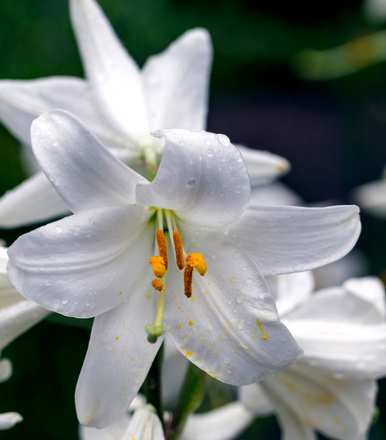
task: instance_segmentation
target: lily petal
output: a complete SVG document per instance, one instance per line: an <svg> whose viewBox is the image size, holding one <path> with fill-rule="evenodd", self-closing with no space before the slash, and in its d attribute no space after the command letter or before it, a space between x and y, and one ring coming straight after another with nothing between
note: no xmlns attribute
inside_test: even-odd
<svg viewBox="0 0 386 440"><path fill-rule="evenodd" d="M246 251L261 270L263 275L273 275L310 270L329 263L342 257L350 251L355 244L359 236L361 227L359 217L359 209L355 206L336 206L324 208L310 208L283 206L273 206L271 207L255 207L246 210L242 218L229 232L229 237L238 245Z"/></svg>
<svg viewBox="0 0 386 440"><path fill-rule="evenodd" d="M4 413L0 414L0 430L4 430L9 429L13 427L18 423L22 421L23 421L23 417L19 414L15 412L7 412L9 413Z"/></svg>
<svg viewBox="0 0 386 440"><path fill-rule="evenodd" d="M253 414L257 416L266 416L271 414L275 411L273 406L271 402L260 385L258 384L251 384L239 388L239 399L248 411Z"/></svg>
<svg viewBox="0 0 386 440"><path fill-rule="evenodd" d="M81 423L99 428L103 428L119 420L128 408L130 401L134 399L145 378L162 341L161 337L156 344L151 344L147 341L145 326L153 320L155 312L155 304L151 297L146 294L145 286L150 285L150 278L148 284L143 283L134 290L126 303L96 318L93 326L88 350L77 385L76 394L76 405L78 417Z"/></svg>
<svg viewBox="0 0 386 440"><path fill-rule="evenodd" d="M353 290L348 290L344 288L331 288L320 292L310 298L303 306L296 309L287 315L285 322L292 333L304 351L304 356L300 362L342 377L358 379L371 379L384 376L386 371L386 323L379 311L378 307L374 302L363 299L363 295L359 295ZM365 287L370 285L366 282ZM378 289L377 284L374 289Z"/></svg>
<svg viewBox="0 0 386 440"><path fill-rule="evenodd" d="M136 198L138 203L148 206L157 206L175 210L178 216L186 222L217 227L229 223L238 218L249 200L250 192L250 186L247 172L239 152L230 142L226 136L203 132L193 132L176 129L161 131L159 136L164 138L165 144L162 160L157 175L151 183L137 185Z"/></svg>
<svg viewBox="0 0 386 440"><path fill-rule="evenodd" d="M178 273L171 273L167 284L165 322L170 333L180 351L191 361L217 379L233 385L244 385L258 381L264 376L287 365L300 354L297 345L284 325L278 321L274 301L263 278L259 276L256 267L240 252L220 241L215 242L212 236L194 235L194 247L187 232L183 231L184 238L190 242L192 252L198 250L205 255L208 269L204 278L195 273L193 277L193 295L189 299L184 295L182 275Z"/></svg>
<svg viewBox="0 0 386 440"><path fill-rule="evenodd" d="M11 377L12 373L12 366L11 362L7 359L0 359L0 382L2 382L6 381Z"/></svg>
<svg viewBox="0 0 386 440"><path fill-rule="evenodd" d="M358 187L354 193L354 197L358 204L365 209L372 213L381 217L386 217L386 179L376 181L370 182L359 187Z"/></svg>
<svg viewBox="0 0 386 440"><path fill-rule="evenodd" d="M174 128L201 130L205 129L208 104L208 91L210 71L212 56L212 47L209 33L204 29L192 29L181 36L175 41L162 53L148 59L143 69L143 78L151 122L151 130Z"/></svg>
<svg viewBox="0 0 386 440"><path fill-rule="evenodd" d="M126 438L130 439L145 440L163 440L165 439L162 426L160 420L156 414L154 408L148 405L135 411L128 428Z"/></svg>
<svg viewBox="0 0 386 440"><path fill-rule="evenodd" d="M126 413L119 421L103 429L99 429L81 425L79 427L79 434L80 440L119 440L124 439L124 436L127 430L130 419Z"/></svg>
<svg viewBox="0 0 386 440"><path fill-rule="evenodd" d="M182 435L182 440L231 440L239 436L253 420L253 414L246 410L244 406L238 402L233 402L217 409L212 410L206 413L190 415L187 424Z"/></svg>
<svg viewBox="0 0 386 440"><path fill-rule="evenodd" d="M314 280L312 272L300 272L296 273L276 276L267 278L268 281L276 298L276 305L278 310L279 316L283 317L292 310L307 300L312 294L314 287Z"/></svg>
<svg viewBox="0 0 386 440"><path fill-rule="evenodd" d="M108 144L122 146L123 142L113 131L105 122L98 109L90 87L85 81L74 77L52 77L36 80L6 80L0 81L0 118L10 131L25 145L30 145L30 127L33 120L45 112L59 108L73 113L94 133Z"/></svg>
<svg viewBox="0 0 386 440"><path fill-rule="evenodd" d="M313 428L332 438L345 439L352 439L357 438L366 432L373 416L376 392L376 382L371 380L355 381L346 381L318 373L307 367L295 365L286 371L266 380L263 386L282 418L284 413L281 409L286 409L292 420L293 426L303 425L303 429Z"/></svg>
<svg viewBox="0 0 386 440"><path fill-rule="evenodd" d="M14 189L7 192L0 198L0 227L7 228L19 227L28 224L36 223L51 218L58 217L68 212L68 208L63 200L43 173L39 173L34 176L26 180Z"/></svg>
<svg viewBox="0 0 386 440"><path fill-rule="evenodd" d="M252 186L257 186L268 183L286 173L290 170L290 165L288 161L282 157L268 152L253 149L237 144L236 146L239 150L247 168L250 178Z"/></svg>
<svg viewBox="0 0 386 440"><path fill-rule="evenodd" d="M250 208L262 206L279 206L283 205L288 206L301 206L305 204L300 197L293 191L290 188L279 182L272 183L252 188L251 197L249 204Z"/></svg>
<svg viewBox="0 0 386 440"><path fill-rule="evenodd" d="M86 73L104 112L110 123L125 136L135 143L149 132L148 119L141 75L137 66L118 39L111 26L98 4L93 0L70 0L70 7L72 23L78 43Z"/></svg>
<svg viewBox="0 0 386 440"><path fill-rule="evenodd" d="M98 142L96 138L74 117L68 113L59 110L44 114L33 122L31 130L32 143L34 152L39 163L48 178L73 212L90 209L127 205L134 200L135 184L146 181L141 176L123 164Z"/></svg>
<svg viewBox="0 0 386 440"><path fill-rule="evenodd" d="M10 262L8 267L9 277L14 286L26 297L50 310L69 316L87 318L103 313L124 301L138 281L142 279L148 268L148 259L151 254L153 237L146 224L149 215L139 207L128 207L88 211L68 217L35 230L20 237L9 249Z"/></svg>

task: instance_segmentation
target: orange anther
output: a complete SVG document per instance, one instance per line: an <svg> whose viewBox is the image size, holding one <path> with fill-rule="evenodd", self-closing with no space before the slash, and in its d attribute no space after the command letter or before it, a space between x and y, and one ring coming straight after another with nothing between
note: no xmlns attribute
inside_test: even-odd
<svg viewBox="0 0 386 440"><path fill-rule="evenodd" d="M186 297L189 298L191 297L192 293L192 289L193 271L193 267L189 266L186 266L184 272L184 292Z"/></svg>
<svg viewBox="0 0 386 440"><path fill-rule="evenodd" d="M164 288L164 284L163 283L160 279L157 278L152 280L152 287L156 290L160 292L162 292Z"/></svg>
<svg viewBox="0 0 386 440"><path fill-rule="evenodd" d="M207 270L207 265L203 255L200 253L191 253L187 256L186 260L186 264L191 267L196 269L202 277L206 274Z"/></svg>
<svg viewBox="0 0 386 440"><path fill-rule="evenodd" d="M184 258L184 253L182 237L177 229L176 228L173 232L173 239L175 250L176 262L177 266L180 270L184 269L185 265Z"/></svg>
<svg viewBox="0 0 386 440"><path fill-rule="evenodd" d="M162 278L165 274L166 270L166 266L163 257L159 256L151 256L149 260L149 262L152 267L152 268L154 275L158 277L158 278Z"/></svg>
<svg viewBox="0 0 386 440"><path fill-rule="evenodd" d="M165 267L167 271L168 265L168 258L167 247L167 243L164 232L160 229L158 229L156 233L156 238L158 246L160 256L163 258Z"/></svg>

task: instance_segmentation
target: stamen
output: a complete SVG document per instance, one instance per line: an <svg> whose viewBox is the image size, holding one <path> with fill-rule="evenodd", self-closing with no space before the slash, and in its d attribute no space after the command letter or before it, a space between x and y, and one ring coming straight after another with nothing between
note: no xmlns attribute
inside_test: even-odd
<svg viewBox="0 0 386 440"><path fill-rule="evenodd" d="M157 278L152 280L152 287L156 290L160 292L162 292L164 289L164 285L162 281L159 279Z"/></svg>
<svg viewBox="0 0 386 440"><path fill-rule="evenodd" d="M158 229L156 233L156 238L158 246L159 251L159 255L163 258L166 271L168 268L168 261L167 246L167 242L165 236L164 231L160 229Z"/></svg>
<svg viewBox="0 0 386 440"><path fill-rule="evenodd" d="M182 237L177 229L173 229L173 239L175 250L176 262L177 266L180 270L184 269L185 265L184 258L184 253Z"/></svg>
<svg viewBox="0 0 386 440"><path fill-rule="evenodd" d="M189 298L191 297L192 293L192 289L193 271L193 267L188 265L188 266L185 267L184 274L184 292L186 297Z"/></svg>
<svg viewBox="0 0 386 440"><path fill-rule="evenodd" d="M156 277L161 278L165 275L166 271L166 267L164 258L161 256L151 256L149 259L149 263L152 267L153 272Z"/></svg>
<svg viewBox="0 0 386 440"><path fill-rule="evenodd" d="M200 253L191 253L187 256L186 260L186 264L197 270L201 276L205 275L207 271L207 265L203 255Z"/></svg>
<svg viewBox="0 0 386 440"><path fill-rule="evenodd" d="M148 335L148 342L152 343L156 343L158 338L164 334L164 328L163 323L165 304L165 292L160 292L158 299L157 306L156 315L155 319L153 323L144 327Z"/></svg>

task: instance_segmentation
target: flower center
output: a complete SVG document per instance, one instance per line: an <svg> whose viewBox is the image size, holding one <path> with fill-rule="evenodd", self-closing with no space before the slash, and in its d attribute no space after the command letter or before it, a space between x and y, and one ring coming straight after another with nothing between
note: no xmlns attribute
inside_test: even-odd
<svg viewBox="0 0 386 440"><path fill-rule="evenodd" d="M195 269L202 277L207 273L207 265L203 254L196 252L186 253L184 247L183 239L178 229L175 214L171 211L164 209L156 209L155 249L155 254L149 258L149 263L155 277L152 281L152 286L158 296L156 315L153 323L145 327L148 337L148 342L155 343L164 332L163 322L165 303L166 283L167 273L169 265L168 248L168 238L173 251L177 271L183 271L183 279L184 293L187 298L192 297L193 273Z"/></svg>

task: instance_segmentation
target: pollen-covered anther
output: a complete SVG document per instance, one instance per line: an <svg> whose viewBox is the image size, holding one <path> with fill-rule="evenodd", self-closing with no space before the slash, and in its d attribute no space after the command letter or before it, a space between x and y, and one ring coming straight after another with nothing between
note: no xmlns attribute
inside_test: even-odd
<svg viewBox="0 0 386 440"><path fill-rule="evenodd" d="M197 270L200 275L203 276L206 274L207 270L207 265L203 255L200 253L191 253L187 256L186 261L186 265L191 267Z"/></svg>
<svg viewBox="0 0 386 440"><path fill-rule="evenodd" d="M151 265L153 272L156 277L161 278L165 275L167 269L164 258L161 256L151 256L149 260L149 264Z"/></svg>
<svg viewBox="0 0 386 440"><path fill-rule="evenodd" d="M178 269L183 270L185 266L184 255L184 251L182 238L178 230L174 228L173 233L173 239L175 251L176 262Z"/></svg>
<svg viewBox="0 0 386 440"><path fill-rule="evenodd" d="M163 258L166 270L168 269L168 262L167 243L166 238L163 230L159 229L156 232L156 238L159 251L159 255Z"/></svg>
<svg viewBox="0 0 386 440"><path fill-rule="evenodd" d="M152 280L152 287L159 292L163 292L164 288L164 285L162 281L158 278Z"/></svg>
<svg viewBox="0 0 386 440"><path fill-rule="evenodd" d="M198 273L202 276L206 275L207 269L207 265L203 255L200 253L190 253L186 258L186 264L184 272L184 288L185 296L191 298L192 292L193 270L196 269Z"/></svg>

